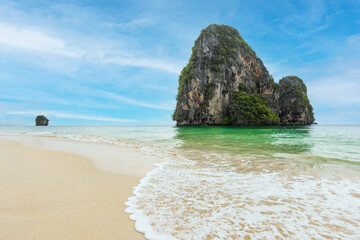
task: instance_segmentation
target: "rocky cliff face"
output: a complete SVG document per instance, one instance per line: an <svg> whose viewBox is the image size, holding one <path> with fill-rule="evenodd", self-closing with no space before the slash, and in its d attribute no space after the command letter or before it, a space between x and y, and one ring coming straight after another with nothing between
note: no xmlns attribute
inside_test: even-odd
<svg viewBox="0 0 360 240"><path fill-rule="evenodd" d="M293 125L310 124L314 121L312 109L306 94L306 87L298 77L287 77L281 80L279 84L275 83L273 79L262 62L251 48L241 37L236 29L225 25L211 25L202 31L195 43L188 65L183 69L179 78L179 85L176 108L173 117L178 126L192 125L266 125L289 124Z"/></svg>
<svg viewBox="0 0 360 240"><path fill-rule="evenodd" d="M36 126L48 126L49 121L46 117L42 115L38 115L35 120Z"/></svg>
<svg viewBox="0 0 360 240"><path fill-rule="evenodd" d="M295 76L289 76L282 78L279 82L280 88L279 101L278 99L279 107L278 114L281 122L285 125L310 124L314 123L314 118L313 109L311 105L307 96L307 90L306 86L301 79Z"/></svg>

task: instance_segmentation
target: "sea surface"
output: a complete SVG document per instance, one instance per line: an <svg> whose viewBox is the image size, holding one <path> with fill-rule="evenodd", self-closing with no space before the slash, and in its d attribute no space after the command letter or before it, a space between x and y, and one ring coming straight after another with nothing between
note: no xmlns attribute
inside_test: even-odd
<svg viewBox="0 0 360 240"><path fill-rule="evenodd" d="M0 127L0 133L11 133L65 137L76 140L135 146L146 152L160 156L165 160L144 177L134 191L134 196L129 198L127 211L136 222L136 229L145 233L148 239L352 239L360 239L360 126L330 126L314 125L303 127L187 127L163 126L59 126L37 127Z"/></svg>

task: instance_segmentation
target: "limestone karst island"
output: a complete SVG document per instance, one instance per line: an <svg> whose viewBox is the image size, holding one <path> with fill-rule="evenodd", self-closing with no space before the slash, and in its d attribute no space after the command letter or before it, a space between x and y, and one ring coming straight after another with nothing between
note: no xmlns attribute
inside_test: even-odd
<svg viewBox="0 0 360 240"><path fill-rule="evenodd" d="M176 107L173 117L178 126L227 125L243 126L250 125L308 125L314 122L313 109L308 99L306 86L301 79L295 76L286 76L276 83L264 65L261 59L257 57L255 52L243 39L237 30L230 26L212 24L201 31L200 36L196 39L189 62L183 69L179 78L179 84Z"/></svg>

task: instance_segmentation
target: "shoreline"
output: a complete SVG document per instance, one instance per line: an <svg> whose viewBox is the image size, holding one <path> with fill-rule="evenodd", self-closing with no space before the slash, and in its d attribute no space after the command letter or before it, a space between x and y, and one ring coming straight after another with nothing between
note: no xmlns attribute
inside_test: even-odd
<svg viewBox="0 0 360 240"><path fill-rule="evenodd" d="M187 131L174 133L172 128L162 129L115 127L99 129L84 128L60 128L44 132L34 131L35 138L31 136L31 129L21 128L15 130L21 133L0 137L20 141L23 149L43 150L76 156L71 162L66 156L60 165L53 158L51 166L56 170L50 171L47 158L40 165L36 157L28 163L18 159L12 168L0 172L0 235L0 239L28 239L24 228L32 226L28 233L44 229L52 234L47 238L35 232L37 239L145 239L187 239L197 236L201 238L216 238L222 236L237 238L263 237L304 239L314 237L353 238L358 236L359 213L353 211L359 207L359 168L352 165L335 162L329 159L336 155L355 160L359 152L356 147L359 129L327 128L320 132L315 129L311 132L286 131L280 136L278 130L269 134L268 130L238 131L229 131ZM34 171L34 166L46 177L47 181L36 179L22 182L25 193L20 197L4 200L1 190L11 195L13 189L18 190L19 186L11 180L27 175L29 170ZM61 176L66 174L65 183L49 184L58 188L41 189L43 185L55 180L51 177L54 172ZM17 234L20 229L23 235L4 238L1 234L2 229L10 231L8 226L13 227L12 232ZM286 148L274 155L272 143L268 142L269 137L280 141L277 147ZM34 209L39 213L33 217L38 225L26 221L26 212ZM51 198L50 207L39 204L25 205L34 202L34 196L41 200ZM43 213L60 211L60 219L56 214L41 223ZM12 202L19 203L24 196L29 200L15 209L11 209ZM64 195L73 207L64 206L64 199L56 200L57 195ZM5 165L1 148L5 146L0 142L0 171ZM102 175L93 174L84 178L84 171L89 168ZM343 141L335 144L330 139L343 134ZM4 218L16 216L18 227ZM239 142L237 136L243 132L246 138ZM132 213L129 218L137 221L132 223L123 211ZM193 145L202 139L207 140L201 145ZM30 199L27 190L29 185L32 190ZM111 175L118 180L106 181ZM9 145L3 152L8 152L13 148ZM118 190L126 182L125 191ZM68 227L64 223L68 219L72 220ZM242 154L241 148L246 150L249 155ZM49 137L35 135L50 133ZM234 144L240 148L230 151ZM25 159L35 154L25 154ZM8 212L1 211L6 205ZM215 133L214 139L207 137ZM177 148L178 139L182 147ZM225 148L214 148L214 144ZM44 194L45 190L54 194ZM152 155L158 156L156 162ZM88 226L97 227L96 231ZM88 193L93 188L96 192ZM23 215L15 216L21 211Z"/></svg>
<svg viewBox="0 0 360 240"><path fill-rule="evenodd" d="M144 235L135 229L135 221L130 220L130 214L125 212L127 202L129 197L133 196L133 190L145 176L147 172L155 168L154 164L163 160L149 154L142 153L135 148L107 144L83 142L56 137L31 136L0 134L0 239L145 239Z"/></svg>

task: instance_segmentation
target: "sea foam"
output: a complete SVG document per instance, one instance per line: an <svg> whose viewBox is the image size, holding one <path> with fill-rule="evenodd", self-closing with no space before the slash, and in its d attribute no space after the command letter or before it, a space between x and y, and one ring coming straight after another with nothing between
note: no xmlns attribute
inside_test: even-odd
<svg viewBox="0 0 360 240"><path fill-rule="evenodd" d="M360 235L359 227L360 221L360 199L357 193L360 185L358 181L336 176L310 166L304 168L293 164L283 163L287 166L278 166L278 170L274 172L274 164L253 159L241 160L237 159L235 166L233 160L220 159L217 155L208 156L201 161L193 161L185 159L168 159L147 175L134 190L134 197L129 198L126 211L132 214L131 219L136 220L136 229L141 232L149 239L270 239L325 239L329 238L342 239L359 239Z"/></svg>

